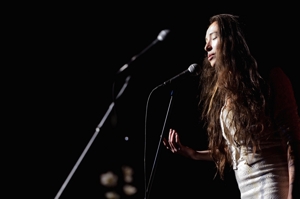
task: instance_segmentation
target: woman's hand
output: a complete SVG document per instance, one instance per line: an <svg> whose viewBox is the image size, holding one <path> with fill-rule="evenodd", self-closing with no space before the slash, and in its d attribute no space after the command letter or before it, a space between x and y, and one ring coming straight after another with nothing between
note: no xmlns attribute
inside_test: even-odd
<svg viewBox="0 0 300 199"><path fill-rule="evenodd" d="M179 136L176 130L172 129L170 129L168 137L168 141L166 138L163 138L163 143L167 149L171 150L174 153L178 153L183 147L183 145L181 144Z"/></svg>
<svg viewBox="0 0 300 199"><path fill-rule="evenodd" d="M179 135L177 131L173 129L170 129L168 137L168 141L166 138L163 138L163 143L167 149L169 149L172 153L179 154L188 158L196 159L195 158L195 154L197 154L198 153L194 150L186 146L182 145L180 140Z"/></svg>
<svg viewBox="0 0 300 199"><path fill-rule="evenodd" d="M188 158L190 158L196 160L206 160L211 161L213 160L211 156L211 154L209 150L197 151L187 146L181 144L181 143L178 132L176 130L172 129L170 129L168 137L168 139L164 138L163 137L163 142L164 146L168 149L173 153L182 155Z"/></svg>

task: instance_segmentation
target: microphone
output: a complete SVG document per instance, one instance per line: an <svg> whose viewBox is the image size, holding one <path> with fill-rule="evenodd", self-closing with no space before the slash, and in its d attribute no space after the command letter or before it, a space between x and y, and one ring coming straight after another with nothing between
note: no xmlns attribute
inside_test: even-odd
<svg viewBox="0 0 300 199"><path fill-rule="evenodd" d="M176 80L183 77L194 74L194 75L198 75L198 73L199 65L195 63L193 64L192 64L188 67L189 68L179 74L164 82L163 84L159 85L160 86L167 86L165 85L171 84Z"/></svg>
<svg viewBox="0 0 300 199"><path fill-rule="evenodd" d="M170 31L171 30L166 29L164 30L162 30L157 37L157 40L162 41L164 40Z"/></svg>
<svg viewBox="0 0 300 199"><path fill-rule="evenodd" d="M121 73L123 71L128 68L130 64L140 56L143 54L158 42L161 41L163 41L169 33L171 31L167 29L164 30L162 30L154 41L142 51L138 54L132 57L129 62L124 65L118 70L117 74Z"/></svg>

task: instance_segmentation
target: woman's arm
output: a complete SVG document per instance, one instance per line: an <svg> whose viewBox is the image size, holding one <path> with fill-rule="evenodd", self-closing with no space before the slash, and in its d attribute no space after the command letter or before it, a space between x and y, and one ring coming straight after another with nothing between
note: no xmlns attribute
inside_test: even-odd
<svg viewBox="0 0 300 199"><path fill-rule="evenodd" d="M300 163L299 165L300 156L299 158L300 149L299 145L300 141L300 121L298 113L298 108L291 83L289 79L280 68L274 68L271 72L270 80L272 92L274 97L274 117L277 124L283 131L283 137L285 138L287 145L287 156L289 176L290 189L289 190L289 198L299 198L300 176Z"/></svg>
<svg viewBox="0 0 300 199"><path fill-rule="evenodd" d="M187 146L182 145L178 134L175 129L170 129L169 133L168 140L165 138L163 139L163 143L167 149L171 150L174 153L182 155L188 158L190 158L196 160L204 160L211 161L213 160L211 156L211 154L209 150L197 151Z"/></svg>

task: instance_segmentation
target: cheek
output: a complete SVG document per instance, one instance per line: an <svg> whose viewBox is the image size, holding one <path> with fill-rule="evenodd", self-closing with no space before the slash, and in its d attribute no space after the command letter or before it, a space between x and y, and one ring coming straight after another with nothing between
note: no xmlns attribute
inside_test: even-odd
<svg viewBox="0 0 300 199"><path fill-rule="evenodd" d="M213 48L216 50L218 50L220 46L219 44L219 40L215 40L212 44Z"/></svg>

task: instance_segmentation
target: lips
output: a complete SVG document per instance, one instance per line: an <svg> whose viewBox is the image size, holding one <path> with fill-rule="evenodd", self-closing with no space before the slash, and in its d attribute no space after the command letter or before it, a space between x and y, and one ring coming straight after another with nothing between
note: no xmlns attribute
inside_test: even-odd
<svg viewBox="0 0 300 199"><path fill-rule="evenodd" d="M209 53L208 58L209 61L213 58L214 54L210 54Z"/></svg>

